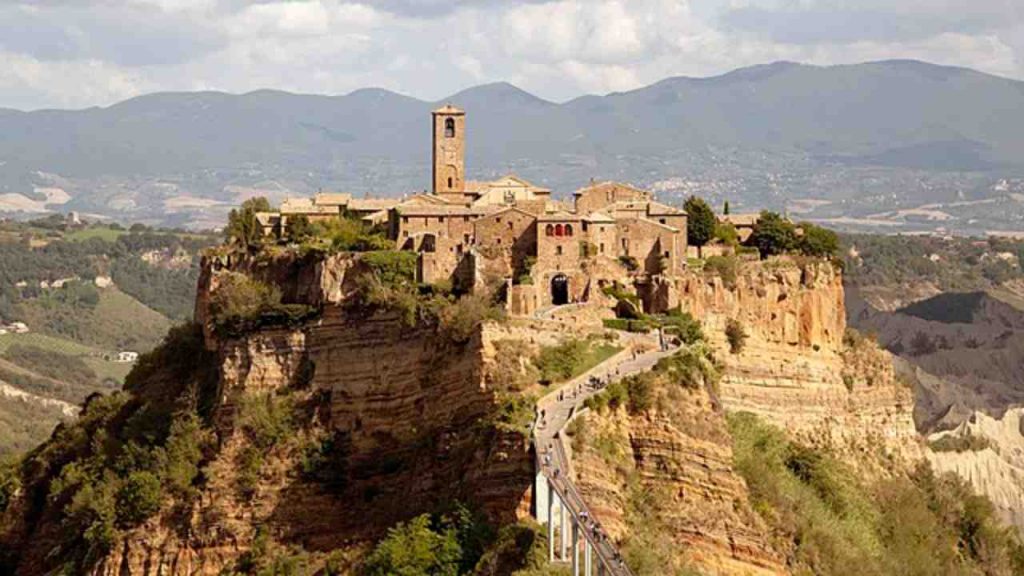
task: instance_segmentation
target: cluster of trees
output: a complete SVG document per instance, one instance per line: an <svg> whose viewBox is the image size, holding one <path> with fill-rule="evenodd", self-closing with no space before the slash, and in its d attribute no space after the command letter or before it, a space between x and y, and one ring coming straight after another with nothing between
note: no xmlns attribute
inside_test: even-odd
<svg viewBox="0 0 1024 576"><path fill-rule="evenodd" d="M332 251L354 251L358 252L388 250L394 248L394 244L387 236L384 228L367 224L354 215L344 213L337 218L319 222L312 222L304 215L290 216L280 238L282 242L299 244L308 247ZM271 211L271 205L265 197L258 197L247 200L238 208L230 212L225 234L230 243L245 249L257 249L265 244L267 240L257 219L257 213Z"/></svg>
<svg viewBox="0 0 1024 576"><path fill-rule="evenodd" d="M763 210L750 238L744 243L751 247L757 248L762 257L794 252L816 257L833 257L837 255L839 248L838 236L833 232L809 222L795 224L777 213ZM738 234L731 224L720 221L705 200L696 196L692 196L683 204L688 216L687 227L687 236L688 244L700 248L715 240L728 245L739 246ZM728 214L728 203L726 203L726 214Z"/></svg>
<svg viewBox="0 0 1024 576"><path fill-rule="evenodd" d="M846 277L848 281L862 286L912 284L927 282L934 284L942 291L963 292L984 290L1011 280L1024 278L1024 240L993 237L987 240L975 238L946 238L930 236L856 235L843 235L843 244L856 249L853 254L846 257Z"/></svg>
<svg viewBox="0 0 1024 576"><path fill-rule="evenodd" d="M1015 530L1003 526L990 502L953 474L936 475L925 463L910 475L865 482L828 452L791 442L782 431L745 412L728 415L736 469L749 487L754 506L776 533L792 541L787 564L796 572L826 576L850 574L853 566L857 573L883 575L930 574L1024 574L1024 549Z"/></svg>

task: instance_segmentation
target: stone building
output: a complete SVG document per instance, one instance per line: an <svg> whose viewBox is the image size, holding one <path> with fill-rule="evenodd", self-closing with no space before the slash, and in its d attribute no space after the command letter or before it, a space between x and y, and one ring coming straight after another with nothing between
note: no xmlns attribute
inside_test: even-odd
<svg viewBox="0 0 1024 576"><path fill-rule="evenodd" d="M452 281L463 286L490 286L505 283L508 305L513 313L529 313L544 306L586 301L602 286L615 281L646 281L679 273L685 265L687 216L684 211L655 201L651 192L618 182L593 182L575 193L571 206L551 199L551 191L512 174L490 181L467 180L465 171L466 113L450 104L432 111L432 192L396 199L354 199L348 194L321 193L312 199L286 200L279 213L257 215L268 232L283 230L288 218L302 213L312 220L355 215L370 223L386 223L389 234L399 249L418 253L418 281L429 283Z"/></svg>

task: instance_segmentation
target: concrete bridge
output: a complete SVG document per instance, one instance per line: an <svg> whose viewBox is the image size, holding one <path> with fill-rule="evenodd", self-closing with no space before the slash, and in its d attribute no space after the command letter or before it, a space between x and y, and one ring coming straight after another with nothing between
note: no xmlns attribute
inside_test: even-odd
<svg viewBox="0 0 1024 576"><path fill-rule="evenodd" d="M587 372L553 390L538 401L537 416L533 430L533 440L536 456L536 474L534 490L534 514L537 521L547 526L548 562L563 562L571 564L573 576L634 576L618 550L591 512L572 480L571 447L566 444L565 429L580 414L587 399L599 393L610 383L627 376L652 369L659 360L672 354L677 350L663 345L660 338L622 333L620 337L627 345L625 349Z"/></svg>

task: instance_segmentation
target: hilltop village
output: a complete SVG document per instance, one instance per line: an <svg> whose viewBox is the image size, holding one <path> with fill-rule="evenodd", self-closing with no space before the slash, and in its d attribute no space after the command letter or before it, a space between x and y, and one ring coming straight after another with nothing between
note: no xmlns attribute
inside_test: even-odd
<svg viewBox="0 0 1024 576"><path fill-rule="evenodd" d="M349 194L321 193L312 198L285 199L278 211L255 214L264 235L280 237L296 217L319 223L346 215L383 227L399 249L417 253L417 281L427 284L446 280L465 287L505 282L510 313L524 316L547 306L587 301L594 290L622 278L624 270L634 276L673 277L685 269L688 254L687 235L688 216L684 210L655 201L653 193L619 182L594 182L575 192L572 203L551 199L551 191L511 174L490 182L465 179L466 113L448 104L432 112L433 167L431 192L403 198L354 198ZM749 236L758 215L724 215L721 220L734 226L741 240Z"/></svg>

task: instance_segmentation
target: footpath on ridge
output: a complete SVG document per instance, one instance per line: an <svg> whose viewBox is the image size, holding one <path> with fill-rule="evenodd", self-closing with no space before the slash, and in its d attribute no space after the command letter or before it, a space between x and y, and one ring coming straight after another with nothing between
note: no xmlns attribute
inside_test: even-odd
<svg viewBox="0 0 1024 576"><path fill-rule="evenodd" d="M660 335L654 336L619 332L624 349L586 372L562 384L541 398L537 405L537 417L533 430L533 442L537 457L538 472L542 474L565 507L598 558L598 574L633 576L613 543L606 536L573 482L573 471L569 447L565 441L564 430L580 412L586 400L600 393L612 382L653 369L658 361L675 353L679 349L665 343ZM578 559L574 551L573 560L574 574L579 574ZM549 549L552 545L554 527L549 525ZM588 555L586 574L590 574L590 564ZM549 493L548 508L552 506ZM542 523L551 518L546 519L538 518ZM549 551L549 559L554 557Z"/></svg>

